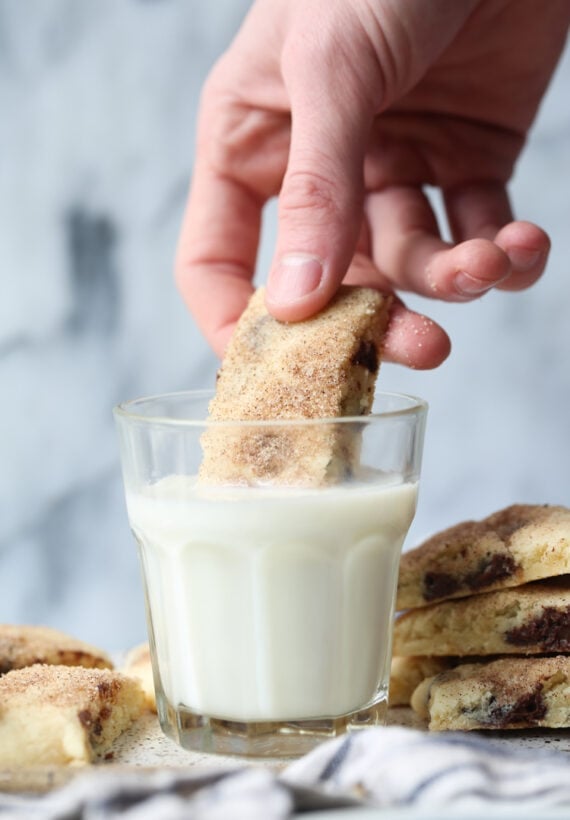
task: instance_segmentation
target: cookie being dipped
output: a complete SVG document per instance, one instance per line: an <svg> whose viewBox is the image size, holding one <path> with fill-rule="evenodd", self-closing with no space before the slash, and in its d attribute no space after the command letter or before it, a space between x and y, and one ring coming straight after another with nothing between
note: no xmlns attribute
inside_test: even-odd
<svg viewBox="0 0 570 820"><path fill-rule="evenodd" d="M334 424L337 418L366 416L371 410L376 379L380 365L383 339L388 322L390 298L368 288L342 286L330 304L313 318L291 324L280 322L270 315L265 306L263 287L254 293L234 332L218 375L215 395L210 406L210 420L217 422L243 421L244 427L212 425L202 438L203 458L199 478L202 484L244 484L269 483L300 486L325 486L349 478L358 463L358 437L348 425ZM271 421L306 420L307 427L274 425ZM330 419L330 424L310 424L317 419Z"/></svg>

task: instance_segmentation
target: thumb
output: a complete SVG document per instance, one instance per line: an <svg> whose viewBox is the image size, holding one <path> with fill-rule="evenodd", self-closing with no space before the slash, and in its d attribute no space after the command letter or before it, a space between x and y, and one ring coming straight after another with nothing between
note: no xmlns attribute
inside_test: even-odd
<svg viewBox="0 0 570 820"><path fill-rule="evenodd" d="M279 199L276 251L267 284L266 299L268 308L275 317L284 321L298 321L316 313L330 301L344 277L354 254L362 222L364 156L373 119L373 105L367 103L361 89L354 89L355 82L339 82L338 68L322 69L326 62L314 61L315 54L311 51L313 71L301 62L295 66L294 79L287 83L290 96L292 117L290 151Z"/></svg>

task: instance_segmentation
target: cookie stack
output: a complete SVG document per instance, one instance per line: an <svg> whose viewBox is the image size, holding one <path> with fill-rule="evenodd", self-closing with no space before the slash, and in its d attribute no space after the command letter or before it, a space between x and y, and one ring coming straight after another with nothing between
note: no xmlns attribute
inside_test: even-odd
<svg viewBox="0 0 570 820"><path fill-rule="evenodd" d="M476 522L465 522L440 533L401 558L397 603L398 615L394 630L394 654L390 695L391 705L409 704L429 722L430 729L510 729L570 726L570 509L552 506L514 505Z"/></svg>

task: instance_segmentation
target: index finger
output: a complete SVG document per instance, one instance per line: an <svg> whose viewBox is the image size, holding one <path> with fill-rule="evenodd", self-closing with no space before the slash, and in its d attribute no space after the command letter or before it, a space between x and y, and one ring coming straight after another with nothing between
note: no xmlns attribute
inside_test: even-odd
<svg viewBox="0 0 570 820"><path fill-rule="evenodd" d="M181 294L202 332L217 354L221 357L237 320L245 308L253 289L252 280L254 272L261 225L261 214L264 200L242 182L217 172L198 159L183 220L176 256L175 271L176 281Z"/></svg>

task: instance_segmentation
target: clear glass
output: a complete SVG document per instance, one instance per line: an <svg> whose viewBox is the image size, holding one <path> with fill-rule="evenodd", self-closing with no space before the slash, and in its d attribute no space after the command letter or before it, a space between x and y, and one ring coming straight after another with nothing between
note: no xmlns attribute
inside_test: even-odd
<svg viewBox="0 0 570 820"><path fill-rule="evenodd" d="M269 422L209 422L206 415L211 393L199 390L129 401L115 408L129 521L138 545L143 575L159 719L164 732L188 749L227 754L280 757L304 754L322 740L350 730L384 723L387 706L393 613L400 551L415 511L427 407L421 399L398 394L377 394L372 415L355 418Z"/></svg>

